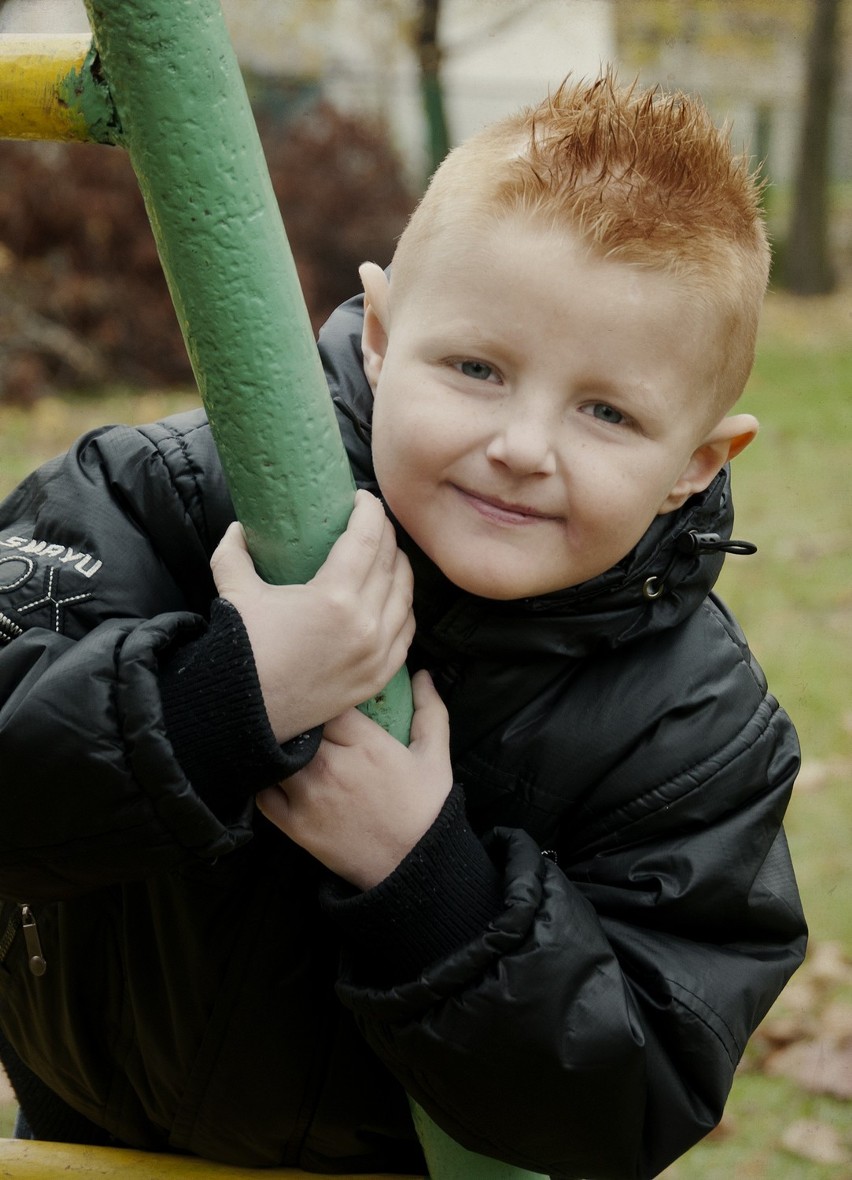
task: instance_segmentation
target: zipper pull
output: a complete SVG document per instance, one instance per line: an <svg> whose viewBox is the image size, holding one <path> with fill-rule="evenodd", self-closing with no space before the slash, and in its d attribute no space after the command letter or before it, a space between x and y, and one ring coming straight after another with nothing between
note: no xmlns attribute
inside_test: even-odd
<svg viewBox="0 0 852 1180"><path fill-rule="evenodd" d="M45 974L47 966L43 953L35 917L27 904L21 906L21 918L26 947L29 957L29 968L32 974L39 977Z"/></svg>

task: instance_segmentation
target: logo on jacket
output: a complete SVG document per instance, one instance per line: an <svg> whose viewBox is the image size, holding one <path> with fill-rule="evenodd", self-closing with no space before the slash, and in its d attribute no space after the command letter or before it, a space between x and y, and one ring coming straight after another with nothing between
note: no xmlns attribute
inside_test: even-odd
<svg viewBox="0 0 852 1180"><path fill-rule="evenodd" d="M102 567L102 561L93 559L92 555L82 551L76 551L71 547L36 539L17 536L11 536L0 539L0 546L17 550L21 553L56 559L63 565L73 564L73 568L89 579ZM6 588L0 578L0 589Z"/></svg>
<svg viewBox="0 0 852 1180"><path fill-rule="evenodd" d="M93 592L63 593L60 587L61 578L68 567L90 579L101 567L103 562L94 560L90 554L76 551L69 547L25 537L9 536L0 540L0 546L16 551L4 554L0 548L0 596L16 594L16 606L0 610L0 644L5 644L23 634L24 629L6 610L11 610L19 619L28 615L34 616L33 622L40 623L39 612L47 612L49 621L46 625L59 634L63 632L64 608L72 604L90 600ZM34 557L54 559L48 566L40 565ZM26 586L26 595L37 593L21 602L18 594ZM39 589L37 576L41 569L43 576Z"/></svg>

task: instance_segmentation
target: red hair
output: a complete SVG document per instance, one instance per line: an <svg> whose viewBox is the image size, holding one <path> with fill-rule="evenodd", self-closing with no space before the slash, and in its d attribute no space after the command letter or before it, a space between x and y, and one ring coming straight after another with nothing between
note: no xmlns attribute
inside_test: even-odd
<svg viewBox="0 0 852 1180"><path fill-rule="evenodd" d="M761 206L762 183L745 158L733 154L728 129L717 127L699 98L617 85L612 71L593 82L565 83L542 103L495 123L453 151L440 166L398 245L393 274L398 283L416 282L418 256L432 248L445 227L459 225L465 218L500 220L519 213L535 219L551 231L570 230L600 256L665 271L683 281L691 297L720 311L725 355L720 360L719 397L730 405L740 395L753 362L757 323L768 277L770 254Z"/></svg>

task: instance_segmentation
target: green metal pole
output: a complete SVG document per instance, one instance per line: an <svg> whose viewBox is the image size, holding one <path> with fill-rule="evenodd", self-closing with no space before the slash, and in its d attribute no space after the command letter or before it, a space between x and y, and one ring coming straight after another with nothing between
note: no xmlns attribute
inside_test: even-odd
<svg viewBox="0 0 852 1180"><path fill-rule="evenodd" d="M354 488L292 258L241 75L217 0L86 0L94 40L116 112L116 121L140 186L190 358L236 508L258 571L271 583L304 582L314 575L346 524L353 502ZM398 738L407 740L411 714L410 686L403 671L364 709Z"/></svg>
<svg viewBox="0 0 852 1180"><path fill-rule="evenodd" d="M354 492L296 274L240 74L216 0L86 0L94 38L121 126L121 135L139 182L199 388L226 466L231 490L259 569L269 581L305 581L315 573L348 519Z"/></svg>

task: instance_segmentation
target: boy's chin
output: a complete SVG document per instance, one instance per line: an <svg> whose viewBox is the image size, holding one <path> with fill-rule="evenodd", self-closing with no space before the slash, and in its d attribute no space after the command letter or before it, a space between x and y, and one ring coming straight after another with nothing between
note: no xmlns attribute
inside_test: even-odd
<svg viewBox="0 0 852 1180"><path fill-rule="evenodd" d="M435 562L447 579L459 589L474 596L493 601L515 601L549 594L565 588L561 585L553 585L544 579L537 581L521 574L512 576L503 571L495 573L486 569L473 569Z"/></svg>

